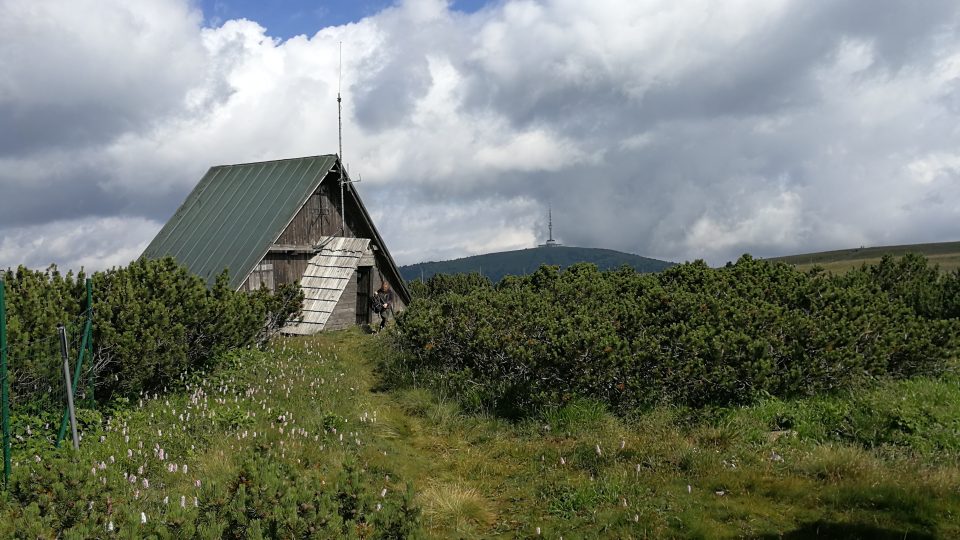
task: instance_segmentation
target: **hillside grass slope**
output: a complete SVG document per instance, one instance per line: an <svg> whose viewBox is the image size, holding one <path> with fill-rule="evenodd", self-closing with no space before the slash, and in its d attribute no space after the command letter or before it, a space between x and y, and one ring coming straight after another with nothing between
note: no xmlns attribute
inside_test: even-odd
<svg viewBox="0 0 960 540"><path fill-rule="evenodd" d="M52 450L44 418L15 418L15 464L12 488L0 495L0 537L45 538L412 538L584 538L810 538L950 538L960 536L960 383L954 376L883 383L854 392L790 401L770 399L745 407L697 410L664 406L619 419L595 402L579 400L518 423L461 411L453 398L419 387L388 391L380 368L392 355L388 335L373 337L354 330L307 338L277 339L267 350L236 353L206 377L182 380L168 390L98 413L86 411L81 451Z"/></svg>
<svg viewBox="0 0 960 540"><path fill-rule="evenodd" d="M857 248L796 255L772 258L771 260L784 262L795 266L801 270L808 270L818 265L831 272L842 272L868 264L877 264L884 255L892 255L898 257L911 253L921 254L927 257L932 264L936 264L944 271L951 271L960 269L960 242L916 244Z"/></svg>

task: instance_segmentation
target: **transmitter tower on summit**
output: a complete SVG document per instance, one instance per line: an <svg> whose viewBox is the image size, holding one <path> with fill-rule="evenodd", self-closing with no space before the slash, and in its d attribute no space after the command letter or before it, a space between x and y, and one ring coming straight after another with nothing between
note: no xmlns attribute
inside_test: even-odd
<svg viewBox="0 0 960 540"><path fill-rule="evenodd" d="M544 247L546 248L563 246L555 240L552 235L552 205L548 207L548 240L543 244L541 244L537 247Z"/></svg>

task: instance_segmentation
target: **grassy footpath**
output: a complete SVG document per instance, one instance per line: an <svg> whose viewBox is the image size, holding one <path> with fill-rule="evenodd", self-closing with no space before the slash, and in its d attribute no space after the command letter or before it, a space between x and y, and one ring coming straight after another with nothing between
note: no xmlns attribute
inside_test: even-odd
<svg viewBox="0 0 960 540"><path fill-rule="evenodd" d="M18 425L13 488L0 497L0 538L111 537L138 538L378 537L483 538L593 538L783 538L960 538L960 390L956 379L889 384L851 396L787 403L773 400L742 410L702 412L660 409L627 421L612 417L596 404L580 402L543 414L541 419L515 424L483 416L461 414L451 400L422 389L384 390L375 368L385 351L383 339L351 331L303 339L279 340L267 351L245 351L211 376L119 408L97 427L90 421L79 455L48 450L40 417L28 435L22 421Z"/></svg>
<svg viewBox="0 0 960 540"><path fill-rule="evenodd" d="M417 388L380 395L381 425L392 442L393 466L419 487L417 499L423 510L426 530L434 537L528 537L540 533L545 537L661 538L666 537L721 538L735 537L946 538L960 537L960 391L956 380L893 383L853 396L790 403L774 400L749 408L711 413L660 409L627 421L618 420L593 403L578 403L544 414L543 419L516 425L490 418L460 415L454 403Z"/></svg>

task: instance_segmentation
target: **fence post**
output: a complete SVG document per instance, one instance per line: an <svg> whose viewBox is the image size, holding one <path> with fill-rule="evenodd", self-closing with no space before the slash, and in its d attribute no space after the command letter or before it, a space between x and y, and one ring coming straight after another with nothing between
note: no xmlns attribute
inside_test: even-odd
<svg viewBox="0 0 960 540"><path fill-rule="evenodd" d="M95 367L93 355L93 338L92 334L93 328L93 319L94 315L93 308L93 302L92 279L87 277L86 281L87 303L87 324L85 336L90 362L90 368L88 376L88 389L89 405L91 409L95 408L95 399L94 395L95 387L95 374L94 369Z"/></svg>
<svg viewBox="0 0 960 540"><path fill-rule="evenodd" d="M66 330L63 324L58 324L58 332L60 340L60 346L63 363L64 382L66 388L67 408L69 413L72 432L74 450L79 448L79 443L73 397L73 391L71 383L69 365L69 358L67 348L67 339Z"/></svg>
<svg viewBox="0 0 960 540"><path fill-rule="evenodd" d="M86 281L87 293L87 315L82 336L80 348L78 352L78 358L71 384L68 378L67 383L71 388L71 394L75 395L79 387L79 383L83 365L84 355L87 351L88 345L92 352L92 283L89 277ZM65 438L68 419L68 415L73 413L65 408L62 418L61 425L58 435L56 446L59 447L60 442ZM93 400L92 394L93 390L93 375L91 374L88 379L88 390L91 394L90 401L92 404ZM68 405L69 409L73 405Z"/></svg>
<svg viewBox="0 0 960 540"><path fill-rule="evenodd" d="M8 366L7 367L8 351L6 324L5 283L0 278L0 389L0 402L0 416L2 416L2 435L4 471L3 478L4 487L8 487L11 465L10 428L9 393Z"/></svg>

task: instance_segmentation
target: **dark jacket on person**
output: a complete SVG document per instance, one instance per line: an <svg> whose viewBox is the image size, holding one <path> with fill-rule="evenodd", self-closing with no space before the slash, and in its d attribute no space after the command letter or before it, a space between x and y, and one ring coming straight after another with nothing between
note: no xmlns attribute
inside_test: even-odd
<svg viewBox="0 0 960 540"><path fill-rule="evenodd" d="M373 297L373 308L375 312L379 313L382 311L385 304L389 304L391 310L393 308L394 298L393 290L378 290Z"/></svg>

